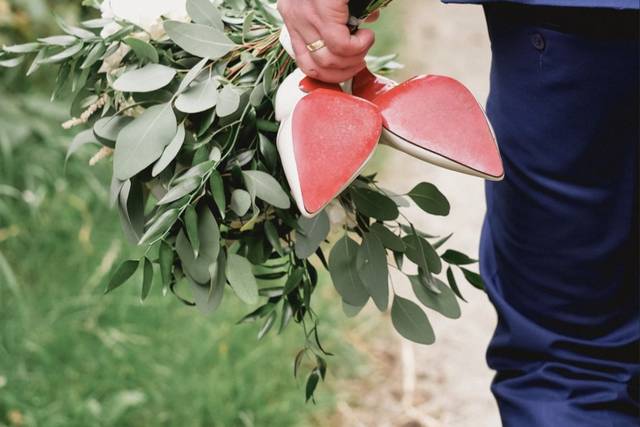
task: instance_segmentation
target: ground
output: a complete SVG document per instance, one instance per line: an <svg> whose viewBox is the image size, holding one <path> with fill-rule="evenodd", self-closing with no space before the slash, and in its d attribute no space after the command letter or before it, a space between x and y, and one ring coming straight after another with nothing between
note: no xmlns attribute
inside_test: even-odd
<svg viewBox="0 0 640 427"><path fill-rule="evenodd" d="M485 351L496 321L496 315L486 295L466 285L462 290L469 303L464 305L462 319L452 321L431 313L430 318L437 336L437 342L431 346L422 346L409 343L390 330L390 319L381 322L387 330L381 333L377 322L375 331L366 329L354 331L352 339L360 349L370 354L372 370L365 380L347 384L344 397L340 399L335 423L347 426L458 427L495 427L500 425L497 408L489 389L493 374L484 361ZM434 0L406 0L393 5L391 11L403 25L403 40L400 59L406 66L400 78L418 74L442 74L451 76L463 82L484 105L488 92L488 78L490 63L490 50L481 6L444 5ZM380 179L385 186L399 193L409 191L408 186L420 181L432 181L450 198L452 214L443 220L412 211L408 213L423 229L444 234L455 231L450 245L472 254L477 253L481 224L485 209L482 180L437 168L383 147L381 154L382 171ZM407 290L407 283L400 283L400 289Z"/></svg>

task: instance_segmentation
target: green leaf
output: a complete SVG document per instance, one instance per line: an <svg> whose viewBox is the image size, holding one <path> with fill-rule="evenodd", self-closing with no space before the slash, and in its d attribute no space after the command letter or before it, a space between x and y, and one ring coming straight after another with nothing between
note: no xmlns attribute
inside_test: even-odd
<svg viewBox="0 0 640 427"><path fill-rule="evenodd" d="M192 293L196 307L204 315L208 315L214 312L220 305L222 301L224 293L224 289L226 280L224 275L225 263L224 252L220 252L218 260L209 267L209 272L211 279L208 286L201 285L191 280Z"/></svg>
<svg viewBox="0 0 640 427"><path fill-rule="evenodd" d="M224 26L219 9L208 0L187 0L186 5L186 9L189 16L195 23L210 26L220 31L224 31Z"/></svg>
<svg viewBox="0 0 640 427"><path fill-rule="evenodd" d="M137 180L127 180L123 185L119 195L118 205L120 217L123 229L130 242L137 243L143 234L144 230L144 195L142 183Z"/></svg>
<svg viewBox="0 0 640 427"><path fill-rule="evenodd" d="M194 253L195 257L198 257L200 243L198 235L198 216L195 209L193 205L189 205L186 209L184 213L184 222L186 231L192 247L194 249Z"/></svg>
<svg viewBox="0 0 640 427"><path fill-rule="evenodd" d="M268 173L257 170L242 171L245 182L250 194L254 194L260 199L268 203L277 208L284 209L290 209L290 200L288 196L276 179Z"/></svg>
<svg viewBox="0 0 640 427"><path fill-rule="evenodd" d="M278 163L278 155L277 150L274 144L265 136L261 133L258 133L259 141L259 151L262 156L267 167L271 170L275 170Z"/></svg>
<svg viewBox="0 0 640 427"><path fill-rule="evenodd" d="M435 250L436 249L440 248L445 243L453 236L453 233L450 233L450 234L446 236L441 238L432 244Z"/></svg>
<svg viewBox="0 0 640 427"><path fill-rule="evenodd" d="M235 214L240 217L244 216L248 211L251 206L251 196L247 191L239 189L235 189L231 194L230 207Z"/></svg>
<svg viewBox="0 0 640 427"><path fill-rule="evenodd" d="M363 241L357 252L356 263L359 276L369 294L380 311L386 311L388 304L389 293L388 286L388 269L386 255L386 251L380 239L374 233L366 233L363 237Z"/></svg>
<svg viewBox="0 0 640 427"><path fill-rule="evenodd" d="M162 241L159 248L159 258L160 272L164 287L168 287L172 281L172 270L174 259L174 251L172 247L166 242ZM177 218L177 212L176 215Z"/></svg>
<svg viewBox="0 0 640 427"><path fill-rule="evenodd" d="M225 219L226 203L226 198L224 190L224 185L222 177L218 171L214 170L210 176L209 181L210 189L215 203L222 218Z"/></svg>
<svg viewBox="0 0 640 427"><path fill-rule="evenodd" d="M141 68L126 72L117 79L112 85L115 90L125 92L152 92L166 86L172 81L176 74L176 70L170 67L158 64L148 64Z"/></svg>
<svg viewBox="0 0 640 427"><path fill-rule="evenodd" d="M360 306L355 306L348 303L343 300L342 302L342 306L343 312L348 318L352 318L358 315L364 307L364 305Z"/></svg>
<svg viewBox="0 0 640 427"><path fill-rule="evenodd" d="M159 56L155 48L150 44L142 40L136 38L130 37L126 37L123 41L132 48L135 54L140 60L144 61L148 61L152 63L157 63L159 60Z"/></svg>
<svg viewBox="0 0 640 427"><path fill-rule="evenodd" d="M13 58L4 60L0 60L0 67L9 68L13 68L18 66L24 61L24 57L17 57Z"/></svg>
<svg viewBox="0 0 640 427"><path fill-rule="evenodd" d="M218 96L218 90L219 82L216 78L210 77L204 81L193 84L186 90L178 96L175 102L175 106L178 110L188 114L193 114L208 110L216 105Z"/></svg>
<svg viewBox="0 0 640 427"><path fill-rule="evenodd" d="M301 216L298 221L297 226L295 245L295 253L298 258L305 259L314 254L322 242L326 239L330 229L329 217L324 210L312 218L309 218Z"/></svg>
<svg viewBox="0 0 640 427"><path fill-rule="evenodd" d="M106 47L103 43L98 43L92 48L87 55L80 68L84 70L89 68L98 62L106 51Z"/></svg>
<svg viewBox="0 0 640 427"><path fill-rule="evenodd" d="M392 323L397 332L408 340L421 344L428 345L435 342L435 336L430 323L426 315L418 305L409 300L396 295L393 302L391 312Z"/></svg>
<svg viewBox="0 0 640 427"><path fill-rule="evenodd" d="M268 240L272 247L278 254L278 255L283 256L284 252L283 248L280 241L280 238L276 229L272 222L267 220L264 224L264 228L265 234Z"/></svg>
<svg viewBox="0 0 640 427"><path fill-rule="evenodd" d="M216 114L220 117L226 117L231 115L235 113L239 109L240 105L240 96L237 92L232 85L226 85L219 91L218 98L216 108Z"/></svg>
<svg viewBox="0 0 640 427"><path fill-rule="evenodd" d="M459 298L464 301L467 302L465 298L462 295L457 285L457 284L453 271L451 267L448 267L447 270L446 274L449 285L453 291L458 297Z"/></svg>
<svg viewBox="0 0 640 427"><path fill-rule="evenodd" d="M20 54L30 53L35 52L40 48L40 44L36 42L29 43L7 46L3 46L2 50L6 52Z"/></svg>
<svg viewBox="0 0 640 427"><path fill-rule="evenodd" d="M305 269L301 267L295 267L288 276L284 286L283 295L289 295L292 291L296 289L302 280L305 272Z"/></svg>
<svg viewBox="0 0 640 427"><path fill-rule="evenodd" d="M65 158L65 162L76 152L85 145L90 144L98 144L92 130L88 129L77 134L74 138L72 142L69 146Z"/></svg>
<svg viewBox="0 0 640 427"><path fill-rule="evenodd" d="M483 290L485 289L483 281L480 275L465 268L461 267L460 268L463 273L466 280L472 285L478 289Z"/></svg>
<svg viewBox="0 0 640 427"><path fill-rule="evenodd" d="M208 63L208 58L204 58L197 63L197 64L192 67L182 80L178 89L176 93L182 93L200 74L204 67Z"/></svg>
<svg viewBox="0 0 640 427"><path fill-rule="evenodd" d="M38 39L40 42L48 45L66 47L71 45L77 42L78 40L76 37L68 35L55 35L57 36L52 36Z"/></svg>
<svg viewBox="0 0 640 427"><path fill-rule="evenodd" d="M179 213L177 209L172 209L163 213L151 224L140 239L138 245L144 245L156 239L165 233L169 228L173 226L178 217Z"/></svg>
<svg viewBox="0 0 640 427"><path fill-rule="evenodd" d="M462 253L456 250L448 249L441 257L444 261L450 264L458 265L462 265L473 264L479 261L474 259L473 259Z"/></svg>
<svg viewBox="0 0 640 427"><path fill-rule="evenodd" d="M415 295L422 304L440 313L444 316L452 319L456 319L460 317L461 311L455 295L451 289L443 282L437 278L433 278L436 287L440 293L433 292L424 286L419 276L408 276Z"/></svg>
<svg viewBox="0 0 640 427"><path fill-rule="evenodd" d="M415 234L409 234L402 239L406 246L406 256L413 262L420 267L432 273L437 274L441 272L442 268L441 260L435 250L427 240Z"/></svg>
<svg viewBox="0 0 640 427"><path fill-rule="evenodd" d="M306 395L306 401L308 401L313 398L313 395L317 387L320 377L318 373L314 370L309 376L306 383L305 393Z"/></svg>
<svg viewBox="0 0 640 427"><path fill-rule="evenodd" d="M351 195L358 211L364 215L382 221L394 220L398 217L399 213L396 203L385 195L373 190L366 188L353 188Z"/></svg>
<svg viewBox="0 0 640 427"><path fill-rule="evenodd" d="M345 234L341 239L336 242L331 251L329 258L329 270L332 281L337 291L346 303L354 306L361 307L365 305L369 298L369 294L361 280L356 267L356 259L358 251L358 244Z"/></svg>
<svg viewBox="0 0 640 427"><path fill-rule="evenodd" d="M117 288L126 282L134 274L138 267L140 261L134 260L127 260L120 265L111 278L106 289L105 294Z"/></svg>
<svg viewBox="0 0 640 427"><path fill-rule="evenodd" d="M401 238L390 230L380 223L375 223L370 227L370 231L374 233L381 241L385 248L398 252L404 252L406 248L404 243Z"/></svg>
<svg viewBox="0 0 640 427"><path fill-rule="evenodd" d="M167 145L162 154L160 158L154 165L152 171L152 176L154 177L158 176L161 172L165 170L168 165L173 161L179 152L184 143L186 134L184 125L182 122L178 127L175 135L171 142Z"/></svg>
<svg viewBox="0 0 640 427"><path fill-rule="evenodd" d="M441 193L435 185L426 182L422 182L413 188L408 194L411 199L424 211L431 214L445 216L449 214L450 210L450 206L448 201L445 196Z"/></svg>
<svg viewBox="0 0 640 427"><path fill-rule="evenodd" d="M83 43L77 43L62 51L53 55L39 60L39 64L49 64L61 62L76 55L81 51L83 47Z"/></svg>
<svg viewBox="0 0 640 427"><path fill-rule="evenodd" d="M177 131L176 118L170 104L159 104L151 107L127 126L119 133L115 147L114 160L114 172L117 178L121 180L129 179L153 163L161 156L164 149L173 139Z"/></svg>
<svg viewBox="0 0 640 427"><path fill-rule="evenodd" d="M181 181L174 186L170 188L168 192L164 195L160 201L158 201L158 205L163 205L171 203L189 194L198 189L201 183L201 179L198 177L193 177Z"/></svg>
<svg viewBox="0 0 640 427"><path fill-rule="evenodd" d="M143 271L143 280L141 292L141 301L144 301L147 297L150 291L153 281L153 266L150 260L145 257L143 263L144 264Z"/></svg>
<svg viewBox="0 0 640 427"><path fill-rule="evenodd" d="M164 21L164 28L170 39L187 52L202 58L219 59L237 47L222 31L206 25L184 23L176 21Z"/></svg>
<svg viewBox="0 0 640 427"><path fill-rule="evenodd" d="M248 304L254 304L258 302L258 289L256 280L252 272L252 264L245 258L236 254L229 254L226 269L226 275L232 288L238 297L244 302Z"/></svg>
<svg viewBox="0 0 640 427"><path fill-rule="evenodd" d="M195 252L183 230L180 230L176 240L176 251L181 261L184 270L192 279L201 284L208 283L211 278L209 268L217 260L220 249L220 232L217 224L209 209L205 207L198 211L198 221L197 226L200 249L196 258Z"/></svg>
<svg viewBox="0 0 640 427"><path fill-rule="evenodd" d="M127 125L133 121L133 118L126 116L111 116L98 119L93 126L93 133L100 143L110 148L114 148L118 135Z"/></svg>
<svg viewBox="0 0 640 427"><path fill-rule="evenodd" d="M276 311L272 311L267 317L264 322L258 333L257 338L259 340L261 340L271 329L274 324L277 317L277 313Z"/></svg>

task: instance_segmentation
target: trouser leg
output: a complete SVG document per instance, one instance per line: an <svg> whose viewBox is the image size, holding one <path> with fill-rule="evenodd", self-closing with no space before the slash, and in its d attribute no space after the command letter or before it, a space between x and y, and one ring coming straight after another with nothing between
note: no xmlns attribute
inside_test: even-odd
<svg viewBox="0 0 640 427"><path fill-rule="evenodd" d="M505 181L486 184L487 210L481 241L481 268L489 296L498 311L498 325L486 355L489 364L497 373L492 387L505 426L616 427L638 425L638 392L640 329L638 258L638 226L639 64L637 39L623 31L594 33L573 23L563 26L563 19L545 21L543 9L529 15L532 8L495 6L486 9L493 54L488 114L494 126L504 160ZM607 19L615 19L615 14L607 12ZM623 13L619 24L628 20Z"/></svg>

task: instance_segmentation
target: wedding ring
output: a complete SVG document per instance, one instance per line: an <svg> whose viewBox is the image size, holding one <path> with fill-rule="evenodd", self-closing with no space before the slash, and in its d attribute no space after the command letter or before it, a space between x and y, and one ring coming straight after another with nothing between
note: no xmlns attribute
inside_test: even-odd
<svg viewBox="0 0 640 427"><path fill-rule="evenodd" d="M320 39L306 45L307 48L309 52L314 52L325 47L325 43L324 40Z"/></svg>

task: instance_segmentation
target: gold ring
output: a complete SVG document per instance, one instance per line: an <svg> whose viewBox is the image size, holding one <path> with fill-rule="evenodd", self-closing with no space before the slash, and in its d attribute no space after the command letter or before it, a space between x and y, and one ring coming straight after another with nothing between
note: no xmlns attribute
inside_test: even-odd
<svg viewBox="0 0 640 427"><path fill-rule="evenodd" d="M309 52L314 52L325 47L325 43L324 40L320 39L306 45L307 48Z"/></svg>

